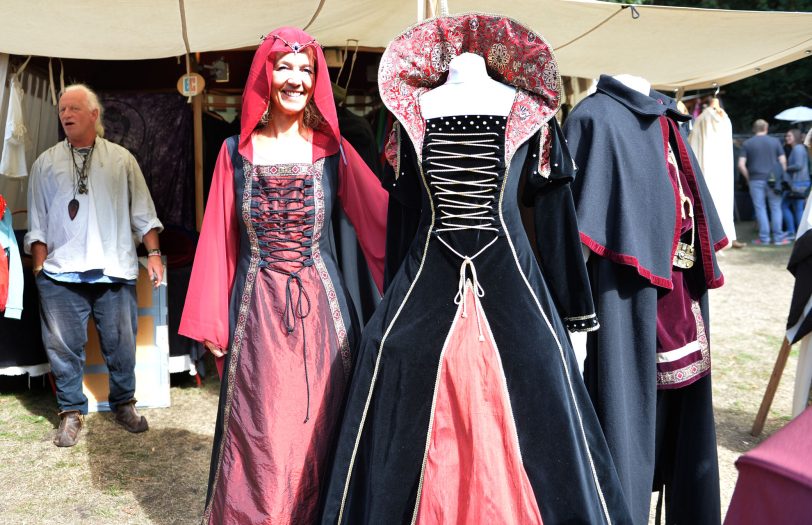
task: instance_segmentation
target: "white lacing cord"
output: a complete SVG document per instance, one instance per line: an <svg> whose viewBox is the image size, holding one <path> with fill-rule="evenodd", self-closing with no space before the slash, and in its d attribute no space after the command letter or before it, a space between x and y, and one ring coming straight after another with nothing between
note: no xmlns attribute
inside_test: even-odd
<svg viewBox="0 0 812 525"><path fill-rule="evenodd" d="M491 213L496 192L499 186L497 182L497 157L499 147L492 143L491 137L499 136L494 132L482 133L432 133L432 141L429 145L431 152L424 160L432 162L432 166L427 172L430 178L429 184L437 190L438 209L440 213L439 221L440 227L434 230L438 233L467 230L500 231L493 225L496 219ZM438 146L452 146L485 149L478 153L462 154L438 148ZM474 159L482 161L484 165L466 168L454 165L448 161L460 159ZM462 180L444 175L453 174L467 173L482 176L473 180ZM465 140L450 140L440 137L458 137L460 136L471 137Z"/></svg>
<svg viewBox="0 0 812 525"><path fill-rule="evenodd" d="M498 189L498 160L499 146L492 140L500 135L495 132L463 133L431 133L431 142L427 145L430 152L424 159L432 164L427 171L430 186L435 189L439 214L438 225L434 230L437 239L462 260L459 276L458 291L454 300L456 305L462 304L462 317L467 318L467 283L471 285L476 297L484 297L484 291L479 282L473 260L499 240L497 235L473 255L463 255L449 244L440 234L450 232L470 230L487 231L498 234L499 230L495 225L496 218L492 212ZM481 323L479 306L475 304L479 342L485 341ZM478 161L478 166L462 167L451 161L461 159ZM474 153L457 153L445 147L466 147ZM472 283L466 277L466 271L470 266ZM462 174L473 175L466 180L459 179Z"/></svg>
<svg viewBox="0 0 812 525"><path fill-rule="evenodd" d="M459 305L462 303L462 317L467 319L467 302L466 283L470 282L475 295L480 298L484 296L484 291L479 283L475 266L471 257L463 257L463 262L460 268L460 274L457 294L455 295L454 304ZM481 325L479 307L474 303L478 332L478 339L481 343L485 341ZM466 269L469 266L471 270L471 278L474 280L471 282L466 279Z"/></svg>

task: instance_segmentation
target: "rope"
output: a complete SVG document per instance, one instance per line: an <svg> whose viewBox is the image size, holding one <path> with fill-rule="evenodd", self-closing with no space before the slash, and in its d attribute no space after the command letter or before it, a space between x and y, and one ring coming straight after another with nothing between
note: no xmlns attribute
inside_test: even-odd
<svg viewBox="0 0 812 525"><path fill-rule="evenodd" d="M326 0L320 0L319 5L318 5L316 10L312 16L310 20L301 30L306 31L314 22L320 13L324 5Z"/></svg>
<svg viewBox="0 0 812 525"><path fill-rule="evenodd" d="M625 6L622 7L602 21L587 31L578 36L571 40L553 49L557 52L575 42L587 36L608 22L624 10Z"/></svg>

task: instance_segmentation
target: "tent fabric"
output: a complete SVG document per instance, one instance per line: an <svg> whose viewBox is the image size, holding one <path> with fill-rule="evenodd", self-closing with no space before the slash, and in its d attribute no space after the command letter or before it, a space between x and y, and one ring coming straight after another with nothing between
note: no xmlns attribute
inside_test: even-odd
<svg viewBox="0 0 812 525"><path fill-rule="evenodd" d="M654 6L628 6L589 0L513 0L499 4L491 0L450 0L449 13L499 11L542 34L554 48L563 76L596 78L602 73L615 74L626 73L645 77L658 89L696 89L726 84L812 54L812 13L732 11ZM74 0L68 6L27 0L4 0L0 28L0 52L21 55L36 55L70 58L127 60L179 56L185 53L181 7L184 13L190 51L197 53L259 46L261 36L281 25L304 27L316 16L307 29L325 47L343 47L348 39L357 39L362 47L383 49L392 38L414 23L426 0L355 0L296 2L241 0L237 9L226 8L220 0L144 0L124 3L99 0Z"/></svg>

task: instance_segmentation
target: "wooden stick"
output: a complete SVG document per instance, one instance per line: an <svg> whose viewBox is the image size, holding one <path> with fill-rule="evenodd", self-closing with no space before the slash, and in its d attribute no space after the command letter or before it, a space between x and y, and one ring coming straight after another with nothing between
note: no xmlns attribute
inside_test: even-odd
<svg viewBox="0 0 812 525"><path fill-rule="evenodd" d="M199 232L202 225L204 206L203 167L203 155L202 110L203 93L193 97L193 130L194 152L194 171L195 193L195 204L196 226Z"/></svg>
<svg viewBox="0 0 812 525"><path fill-rule="evenodd" d="M761 434L763 430L767 415L778 387L790 353L791 344L785 336L780 350L771 376L750 434L755 437Z"/></svg>

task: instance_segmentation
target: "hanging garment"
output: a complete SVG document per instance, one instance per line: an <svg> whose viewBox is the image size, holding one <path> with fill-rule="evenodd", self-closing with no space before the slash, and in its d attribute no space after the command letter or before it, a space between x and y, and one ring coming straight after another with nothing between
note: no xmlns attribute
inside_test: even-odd
<svg viewBox="0 0 812 525"><path fill-rule="evenodd" d="M695 154L726 236L730 242L737 240L734 223L734 167L732 133L732 126L729 116L722 110L708 106L702 112L695 122L692 131L688 138L688 142Z"/></svg>
<svg viewBox="0 0 812 525"><path fill-rule="evenodd" d="M8 318L20 319L23 308L23 300L24 284L21 259L14 231L12 225L11 211L7 207L4 198L0 194L0 311L6 310L4 316Z"/></svg>
<svg viewBox="0 0 812 525"><path fill-rule="evenodd" d="M707 290L723 285L723 277L715 259L715 252L728 244L697 163L675 126L688 117L678 112L674 100L653 91L647 96L603 74L598 81L597 91L578 104L564 125L565 134L579 170L573 188L581 240L592 251L587 266L602 330L588 334L584 376L618 471L635 524L647 524L652 490L665 486L666 523L720 523L719 483L710 381L702 349L684 348L685 355L697 369L687 387L679 377L666 375L682 365L678 357L665 362L657 352L669 333L661 297L683 290L677 298L681 321L696 324L680 327L695 330L697 343L703 344L697 318L689 314L698 306L703 327L709 326ZM695 261L690 269L675 270L675 256L680 242L690 242L683 229L684 195L692 200ZM677 172L669 168L669 148L673 154ZM677 180L685 181L681 192Z"/></svg>
<svg viewBox="0 0 812 525"><path fill-rule="evenodd" d="M788 270L795 276L795 281L787 323L787 338L791 344L801 342L798 359L793 398L793 417L798 416L807 406L812 385L812 317L812 195L807 200L788 265Z"/></svg>
<svg viewBox="0 0 812 525"><path fill-rule="evenodd" d="M28 171L25 152L26 148L27 132L23 111L22 102L24 94L21 82L21 74L28 62L28 59L9 80L10 87L9 98L9 104L2 153L0 157L0 174L9 177L24 177L28 175Z"/></svg>
<svg viewBox="0 0 812 525"><path fill-rule="evenodd" d="M340 205L354 226L378 288L382 282L385 226L385 193L379 182L350 144L340 138L328 74L316 75L312 98L325 122L312 133L312 163L259 165L255 160L251 136L267 106L275 55L299 50L314 39L296 28L282 28L267 36L255 55L244 91L240 134L224 142L213 178L179 332L197 341L210 341L227 351L225 359L218 359L222 383L204 521L213 524L314 523L359 335L358 320L335 257L331 219ZM313 45L317 71L328 72L320 46Z"/></svg>
<svg viewBox="0 0 812 525"><path fill-rule="evenodd" d="M472 523L630 523L614 469L578 369L566 330L596 330L569 188L573 175L572 163L553 116L560 104L560 79L552 52L541 36L511 20L491 15L466 14L432 19L413 27L390 43L382 58L378 79L383 101L401 123L394 128L388 158L393 169L385 183L390 192L390 234L400 238L401 251L387 253L387 271L395 271L383 300L365 328L330 478L322 524ZM491 77L517 89L509 116L465 115L422 119L419 96L442 83L451 58L466 51L485 58ZM535 234L531 239L522 225L522 208L534 218ZM412 236L405 224L418 226ZM393 203L401 215L392 214Z"/></svg>

